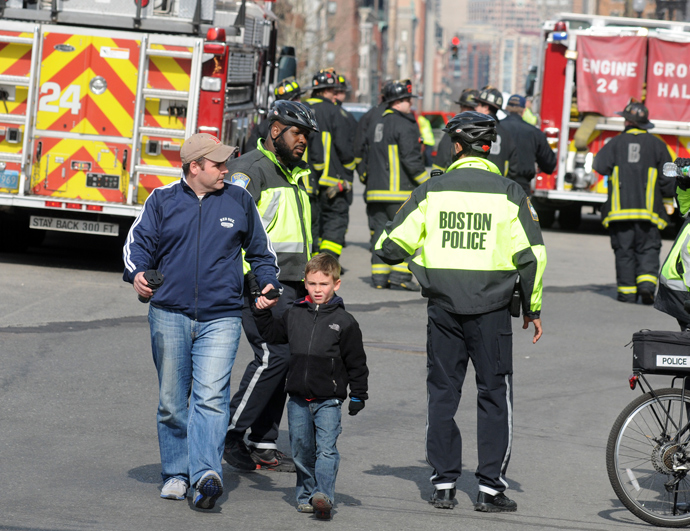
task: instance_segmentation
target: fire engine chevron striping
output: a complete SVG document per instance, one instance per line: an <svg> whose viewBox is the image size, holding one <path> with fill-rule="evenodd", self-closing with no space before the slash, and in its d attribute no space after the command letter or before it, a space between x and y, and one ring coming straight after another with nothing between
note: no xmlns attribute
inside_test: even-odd
<svg viewBox="0 0 690 531"><path fill-rule="evenodd" d="M189 91L191 79L191 60L171 57L150 56L147 88L182 91ZM184 130L186 126L186 118L170 116L168 109L161 109L160 100L152 99L146 101L144 122L145 126ZM150 47L155 49L171 51L192 52L194 48L155 44ZM169 113L161 115L161 110Z"/></svg>
<svg viewBox="0 0 690 531"><path fill-rule="evenodd" d="M122 202L125 198L127 182L126 175L121 165L121 153L125 146L98 142L84 142L76 139L40 138L36 139L43 144L43 151L53 154L52 160L46 157L42 158L41 163L34 166L31 182L32 192L37 195L76 199L116 202ZM88 172L121 176L118 189L106 189L85 186L87 171L81 171L72 170L69 164L71 160L92 164ZM56 162L55 157L61 157L64 162ZM117 161L115 159L115 149L119 150ZM47 177L45 170L45 164L49 164Z"/></svg>
<svg viewBox="0 0 690 531"><path fill-rule="evenodd" d="M133 113L137 79L137 67L128 60L101 57L104 50L117 49L124 50L128 56L137 55L139 41L129 41L126 47L108 38L73 36L65 40L63 34L47 34L44 52L37 120L37 129L86 133L89 128L85 122L89 122L91 129L101 134L116 136L131 137L133 124ZM107 87L102 94L93 94L89 86L90 82L99 75L106 81ZM54 47L63 43L74 48L73 52L64 52Z"/></svg>

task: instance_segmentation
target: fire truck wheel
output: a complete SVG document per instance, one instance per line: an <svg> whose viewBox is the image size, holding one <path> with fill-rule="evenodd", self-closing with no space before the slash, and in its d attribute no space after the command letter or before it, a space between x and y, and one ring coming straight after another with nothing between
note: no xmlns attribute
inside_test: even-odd
<svg viewBox="0 0 690 531"><path fill-rule="evenodd" d="M40 243L34 241L35 235L31 234L32 232L29 226L29 216L14 212L2 213L0 216L0 251L5 252L24 252L29 245L36 245ZM43 231L34 231L37 232L45 232Z"/></svg>
<svg viewBox="0 0 690 531"><path fill-rule="evenodd" d="M559 209L558 219L561 229L571 231L575 230L579 227L582 218L581 207L580 205L572 207L567 207Z"/></svg>

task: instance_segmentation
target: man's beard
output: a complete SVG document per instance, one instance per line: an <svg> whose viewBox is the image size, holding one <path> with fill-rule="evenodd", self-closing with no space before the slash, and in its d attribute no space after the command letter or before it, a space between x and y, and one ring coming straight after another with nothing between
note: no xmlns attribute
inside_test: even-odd
<svg viewBox="0 0 690 531"><path fill-rule="evenodd" d="M281 136L273 142L275 150L277 156L284 164L290 168L292 168L298 164L301 159L301 157L294 154L294 152L290 149L285 140Z"/></svg>

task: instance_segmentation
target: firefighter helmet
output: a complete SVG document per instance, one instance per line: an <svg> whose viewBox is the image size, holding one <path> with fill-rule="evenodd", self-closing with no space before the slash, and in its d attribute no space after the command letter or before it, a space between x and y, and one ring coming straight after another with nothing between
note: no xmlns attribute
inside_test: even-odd
<svg viewBox="0 0 690 531"><path fill-rule="evenodd" d="M287 78L275 87L274 92L276 100L292 100L297 98L305 92L300 89L299 83L293 78Z"/></svg>
<svg viewBox="0 0 690 531"><path fill-rule="evenodd" d="M649 114L648 110L644 104L633 99L632 98L628 104L622 112L615 113L623 117L628 121L634 123L639 128L645 130L653 128L655 126L649 120Z"/></svg>
<svg viewBox="0 0 690 531"><path fill-rule="evenodd" d="M313 76L311 88L312 90L331 89L337 90L339 84L338 75L333 68L321 70Z"/></svg>
<svg viewBox="0 0 690 531"><path fill-rule="evenodd" d="M468 146L472 150L484 154L488 153L492 142L496 140L496 120L491 116L474 111L465 111L454 116L446 125L443 131L447 133L454 142L459 142L464 146Z"/></svg>
<svg viewBox="0 0 690 531"><path fill-rule="evenodd" d="M501 92L495 88L490 86L486 86L480 91L479 95L475 97L476 101L487 105L495 110L501 109L503 105L503 96Z"/></svg>
<svg viewBox="0 0 690 531"><path fill-rule="evenodd" d="M393 81L385 86L382 94L384 102L389 104L395 101L408 98L416 98L417 94L413 94L412 82L408 79L402 80Z"/></svg>
<svg viewBox="0 0 690 531"><path fill-rule="evenodd" d="M462 107L476 108L477 104L475 100L478 95L479 97L479 91L475 89L467 88L461 92L458 101L454 102Z"/></svg>
<svg viewBox="0 0 690 531"><path fill-rule="evenodd" d="M337 91L342 92L350 92L350 86L348 82L345 77L341 75L337 75L338 82L338 86L336 88Z"/></svg>
<svg viewBox="0 0 690 531"><path fill-rule="evenodd" d="M287 100L276 100L269 110L269 124L278 121L284 125L301 127L317 133L320 131L313 110L307 105L297 101Z"/></svg>

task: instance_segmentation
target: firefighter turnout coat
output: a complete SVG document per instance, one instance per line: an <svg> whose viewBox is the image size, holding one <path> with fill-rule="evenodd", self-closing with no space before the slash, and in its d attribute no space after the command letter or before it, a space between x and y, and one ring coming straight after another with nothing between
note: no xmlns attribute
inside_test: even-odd
<svg viewBox="0 0 690 531"><path fill-rule="evenodd" d="M365 202L402 202L407 200L413 190L429 178L422 158L419 128L412 113L406 114L388 107L375 124L369 125L367 143L368 149L365 153L366 172L367 170Z"/></svg>
<svg viewBox="0 0 690 531"><path fill-rule="evenodd" d="M415 254L417 248L422 250L410 261L410 267L422 287L422 293L449 313L469 315L485 313L508 306L518 276L522 294L524 314L531 318L539 318L542 304L542 278L546 263L546 253L536 213L521 187L516 183L502 177L497 167L487 160L475 157L464 157L452 164L446 174L435 177L416 189L385 230L376 245L376 253L391 264Z"/></svg>
<svg viewBox="0 0 690 531"><path fill-rule="evenodd" d="M315 114L320 131L309 136L307 158L309 165L312 169L312 174L308 191L310 195L316 195L317 186L326 187L337 185L339 180L345 180L352 182L354 169L356 165L353 149L353 142L354 133L348 120L346 111L329 100L317 97L313 97L306 100Z"/></svg>
<svg viewBox="0 0 690 531"><path fill-rule="evenodd" d="M252 196L257 205L262 222L277 255L281 281L298 281L304 280L304 271L311 254L311 209L305 187L310 171L302 161L291 171L279 162L274 153L265 149L260 139L256 149L228 162L228 173L226 179L233 184L246 188ZM245 263L245 272L248 270Z"/></svg>
<svg viewBox="0 0 690 531"><path fill-rule="evenodd" d="M668 225L668 218L663 205L663 197L674 197L675 179L663 177L662 171L664 163L672 161L668 148L664 142L642 129L631 128L607 142L595 157L593 167L598 173L608 176L608 198L602 209L602 223L607 228L611 222L626 221L648 221L662 230Z"/></svg>
<svg viewBox="0 0 690 531"><path fill-rule="evenodd" d="M517 148L517 163L511 174L516 181L521 184L526 191L529 189L530 181L535 177L535 162L545 174L550 174L555 170L557 162L556 156L549 145L545 134L538 128L526 122L519 114L509 113L507 117L501 121L501 125L511 136Z"/></svg>

